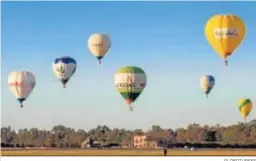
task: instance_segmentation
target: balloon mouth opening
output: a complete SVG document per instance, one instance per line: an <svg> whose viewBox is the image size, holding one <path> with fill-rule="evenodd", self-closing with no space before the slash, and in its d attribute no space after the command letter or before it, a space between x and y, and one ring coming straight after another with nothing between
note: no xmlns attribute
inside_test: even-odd
<svg viewBox="0 0 256 161"><path fill-rule="evenodd" d="M205 91L205 96L207 99L210 92L210 90L206 90L208 91Z"/></svg>
<svg viewBox="0 0 256 161"><path fill-rule="evenodd" d="M233 53L231 52L227 52L226 55L229 56Z"/></svg>
<svg viewBox="0 0 256 161"><path fill-rule="evenodd" d="M101 59L104 57L102 56L98 56L96 57L98 61L98 64L101 64Z"/></svg>
<svg viewBox="0 0 256 161"><path fill-rule="evenodd" d="M100 60L104 57L102 56L97 56L96 58L99 60Z"/></svg>
<svg viewBox="0 0 256 161"><path fill-rule="evenodd" d="M61 81L64 89L65 87L66 89L66 85L69 79L64 79L62 80Z"/></svg>
<svg viewBox="0 0 256 161"><path fill-rule="evenodd" d="M132 99L127 99L125 100L128 105L129 105L133 102Z"/></svg>
<svg viewBox="0 0 256 161"><path fill-rule="evenodd" d="M23 98L19 98L17 99L20 104L20 107L23 108L23 102L27 99Z"/></svg>
<svg viewBox="0 0 256 161"><path fill-rule="evenodd" d="M19 98L17 99L20 104L21 104L27 99L23 98Z"/></svg>

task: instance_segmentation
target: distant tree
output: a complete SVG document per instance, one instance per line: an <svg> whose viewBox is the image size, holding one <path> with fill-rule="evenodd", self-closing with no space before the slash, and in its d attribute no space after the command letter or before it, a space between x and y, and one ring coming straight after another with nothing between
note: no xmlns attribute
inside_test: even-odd
<svg viewBox="0 0 256 161"><path fill-rule="evenodd" d="M112 129L105 125L99 125L95 128L90 130L87 132L82 129L78 129L77 131L72 128L61 125L56 125L49 131L45 130L41 130L37 128L25 129L18 129L18 131L13 130L10 126L1 128L1 146L16 147L60 147L67 148L80 147L81 143L88 139L92 141L99 141L103 145L115 143L127 146L133 146L133 135L142 135L146 133L141 129L132 130L120 129L116 128ZM158 140L159 142L163 142L162 144L178 144L184 145L193 144L203 144L208 142L220 144L219 146L226 144L230 144L234 146L242 146L254 144L256 147L256 120L253 120L245 124L241 122L234 125L226 126L225 127L220 125L210 126L206 125L202 126L194 123L187 126L187 128L179 128L174 131L171 129L164 129L157 125L153 125L150 131L157 132L167 132L170 134L166 138Z"/></svg>
<svg viewBox="0 0 256 161"><path fill-rule="evenodd" d="M158 125L152 125L152 131L155 132L160 132L165 131Z"/></svg>
<svg viewBox="0 0 256 161"><path fill-rule="evenodd" d="M205 140L207 142L216 142L216 131L207 131L205 137L206 135Z"/></svg>

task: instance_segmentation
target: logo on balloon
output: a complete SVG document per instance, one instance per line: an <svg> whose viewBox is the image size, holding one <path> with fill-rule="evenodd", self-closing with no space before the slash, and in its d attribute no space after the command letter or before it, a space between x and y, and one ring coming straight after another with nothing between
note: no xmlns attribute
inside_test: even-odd
<svg viewBox="0 0 256 161"><path fill-rule="evenodd" d="M64 75L65 74L65 70L63 66L61 66L55 70L59 71L58 72Z"/></svg>
<svg viewBox="0 0 256 161"><path fill-rule="evenodd" d="M127 80L127 83L120 83L116 84L116 87L119 88L124 88L131 87L135 88L136 86L136 85L132 77L130 76L128 76L126 80Z"/></svg>
<svg viewBox="0 0 256 161"><path fill-rule="evenodd" d="M135 88L141 89L140 88L142 89L145 88L146 84L147 83L140 83L139 86L136 87L136 82L135 82L133 77L132 76L128 76L126 80L128 82L126 83L117 83L116 86L118 88L132 88L130 87Z"/></svg>
<svg viewBox="0 0 256 161"><path fill-rule="evenodd" d="M227 37L235 36L239 36L239 33L237 29L231 28L215 28L214 30L214 34L216 38Z"/></svg>

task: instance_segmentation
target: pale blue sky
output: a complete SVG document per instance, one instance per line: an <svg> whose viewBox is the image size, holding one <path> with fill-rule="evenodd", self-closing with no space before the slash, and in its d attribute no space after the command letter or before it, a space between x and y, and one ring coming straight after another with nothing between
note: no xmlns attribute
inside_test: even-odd
<svg viewBox="0 0 256 161"><path fill-rule="evenodd" d="M112 128L116 127L149 129L154 123L166 128L175 128L187 125L194 122L202 124L231 124L242 120L237 107L238 98L248 97L256 101L256 76L255 72L256 64L255 46L256 32L256 2L7 2L2 4L2 122L2 126L10 125L15 128L27 128L36 127L49 129L56 124L62 124L75 128L92 128L99 124L106 124ZM204 35L204 27L207 19L214 15L222 13L232 13L241 17L246 23L248 32L243 43L229 60L229 67L225 68L222 61L209 45ZM148 85L135 104L135 112L130 112L126 104L114 87L114 74L117 69L127 65L135 65L144 69L148 77ZM35 74L37 82L35 89L21 109L13 94L8 90L7 78L10 71L27 68ZM76 72L67 85L67 89L63 89L61 84L54 75L51 68L51 64L55 57L68 55L76 59L78 67ZM103 32L108 33L112 41L112 47L107 55L103 60L103 66L98 66L95 58L87 50L87 40L90 34L95 32ZM200 88L200 75L211 74L215 76L216 85L207 100ZM256 117L255 109L248 118L248 121Z"/></svg>

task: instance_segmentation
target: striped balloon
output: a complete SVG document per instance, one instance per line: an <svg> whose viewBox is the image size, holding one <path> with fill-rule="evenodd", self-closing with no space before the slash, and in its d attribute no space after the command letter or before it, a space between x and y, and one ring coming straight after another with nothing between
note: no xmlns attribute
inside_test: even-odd
<svg viewBox="0 0 256 161"><path fill-rule="evenodd" d="M133 66L128 66L120 69L115 73L115 85L117 90L123 97L126 101L129 106L131 111L132 109L131 103L135 102L136 100L144 89L146 85L147 81L147 77L145 73L141 68Z"/></svg>
<svg viewBox="0 0 256 161"><path fill-rule="evenodd" d="M55 59L52 65L53 71L56 76L61 82L62 83L64 88L65 88L67 83L71 77L72 77L76 70L77 65L76 61L72 58L68 56L64 56L66 57L60 57Z"/></svg>
<svg viewBox="0 0 256 161"><path fill-rule="evenodd" d="M8 78L8 84L10 91L14 94L16 98L19 102L21 107L23 107L23 101L25 101L33 90L35 86L36 82L35 77L32 72L30 72L26 70L21 70L23 71L11 72Z"/></svg>
<svg viewBox="0 0 256 161"><path fill-rule="evenodd" d="M109 36L105 34L101 33L97 33L93 34L89 37L88 44L89 51L98 59L98 63L101 64L101 59L106 55L108 51L111 46L111 42Z"/></svg>
<svg viewBox="0 0 256 161"><path fill-rule="evenodd" d="M241 98L243 99L240 99L238 104L239 106L239 110L243 118L246 120L247 115L248 116L252 109L253 105L251 100L249 99Z"/></svg>
<svg viewBox="0 0 256 161"><path fill-rule="evenodd" d="M207 98L208 96L208 95L214 86L215 84L215 80L213 76L211 75L205 75L201 77L200 82L201 80L200 84L201 82L201 87L204 92Z"/></svg>

